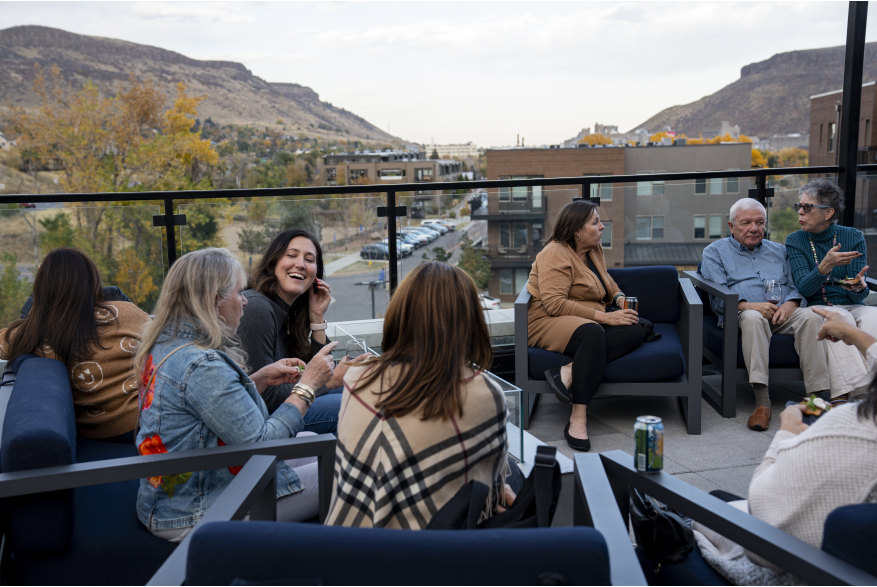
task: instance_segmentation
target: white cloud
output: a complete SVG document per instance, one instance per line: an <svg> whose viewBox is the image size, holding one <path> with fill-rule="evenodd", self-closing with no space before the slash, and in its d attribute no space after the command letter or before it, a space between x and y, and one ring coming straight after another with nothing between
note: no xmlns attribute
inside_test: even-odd
<svg viewBox="0 0 877 587"><path fill-rule="evenodd" d="M167 19L181 21L214 22L231 23L252 22L256 19L251 15L243 12L247 3L213 2L141 2L132 3L131 9L134 14L151 19Z"/></svg>

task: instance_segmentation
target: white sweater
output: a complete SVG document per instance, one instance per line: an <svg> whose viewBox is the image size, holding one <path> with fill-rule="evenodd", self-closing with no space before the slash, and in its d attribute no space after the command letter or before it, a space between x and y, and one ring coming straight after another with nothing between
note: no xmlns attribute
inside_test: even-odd
<svg viewBox="0 0 877 587"><path fill-rule="evenodd" d="M799 435L783 430L778 431L750 483L748 506L752 515L816 547L821 548L825 520L832 511L841 506L873 501L877 478L877 425L872 419L860 419L857 415L858 403L848 403L831 410L818 419L812 426ZM756 562L765 563L750 555Z"/></svg>

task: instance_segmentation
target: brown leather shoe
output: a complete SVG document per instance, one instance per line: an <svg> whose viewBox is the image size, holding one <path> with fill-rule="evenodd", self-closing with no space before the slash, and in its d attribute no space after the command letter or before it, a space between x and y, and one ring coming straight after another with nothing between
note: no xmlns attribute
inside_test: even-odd
<svg viewBox="0 0 877 587"><path fill-rule="evenodd" d="M771 410L766 407L757 407L748 420L747 424L749 428L758 431L766 431L769 427L771 414Z"/></svg>

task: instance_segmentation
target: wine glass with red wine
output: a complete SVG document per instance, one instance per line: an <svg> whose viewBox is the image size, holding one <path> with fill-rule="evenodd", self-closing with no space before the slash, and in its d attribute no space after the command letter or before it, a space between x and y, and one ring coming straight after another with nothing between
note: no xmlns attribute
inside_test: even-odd
<svg viewBox="0 0 877 587"><path fill-rule="evenodd" d="M782 287L777 280L767 280L764 282L765 300L769 303L776 305L778 305L782 299Z"/></svg>

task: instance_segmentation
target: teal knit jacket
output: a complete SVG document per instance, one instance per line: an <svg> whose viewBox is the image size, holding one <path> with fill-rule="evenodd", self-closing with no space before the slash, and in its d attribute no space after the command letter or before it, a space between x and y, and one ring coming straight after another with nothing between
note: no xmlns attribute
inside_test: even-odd
<svg viewBox="0 0 877 587"><path fill-rule="evenodd" d="M855 259L848 265L833 267L830 277L841 279L855 276L866 264L866 246L863 234L854 228L834 224L823 232L817 233L807 233L800 230L789 235L785 243L794 281L799 292L806 297L808 305L825 305L821 286L825 285L825 293L828 300L832 305L862 305L869 292L867 288L859 293L851 292L838 285L826 283L826 276L819 273L810 243L811 238L815 247L818 260L822 261L831 247L835 233L842 252L858 251L863 255Z"/></svg>

